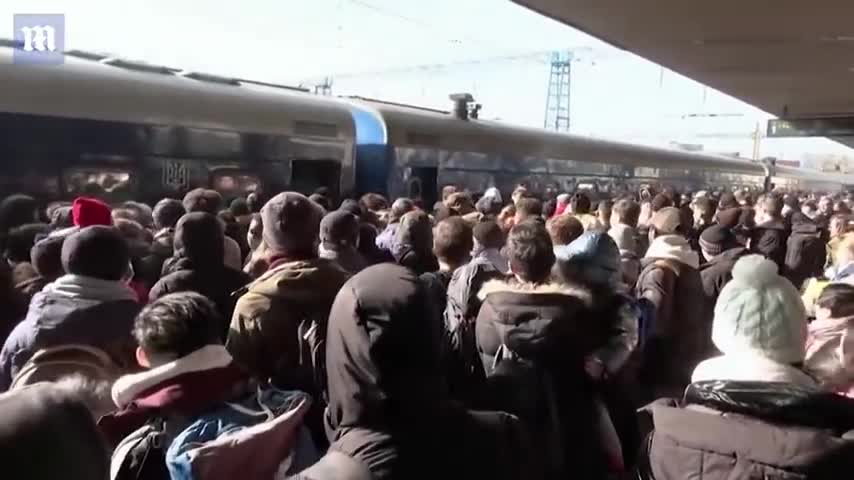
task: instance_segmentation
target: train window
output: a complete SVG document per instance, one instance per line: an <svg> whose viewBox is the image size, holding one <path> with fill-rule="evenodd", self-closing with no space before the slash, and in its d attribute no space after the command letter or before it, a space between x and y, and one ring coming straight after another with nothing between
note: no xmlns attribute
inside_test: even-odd
<svg viewBox="0 0 854 480"><path fill-rule="evenodd" d="M341 167L339 163L333 160L304 160L300 159L291 161L291 174L290 185L292 189L305 194L310 194L320 187L325 187L329 189L333 196L337 196L339 188L341 175Z"/></svg>
<svg viewBox="0 0 854 480"><path fill-rule="evenodd" d="M50 175L43 172L27 172L22 174L18 172L2 172L0 175L0 191L5 192L16 192L28 194L38 197L53 198L58 197L60 192L59 183L59 179L54 175Z"/></svg>
<svg viewBox="0 0 854 480"><path fill-rule="evenodd" d="M213 188L227 198L245 195L252 192L258 191L261 183L259 177L244 171L236 170L228 170L224 171L213 171L211 181Z"/></svg>
<svg viewBox="0 0 854 480"><path fill-rule="evenodd" d="M221 130L191 128L187 128L185 133L187 154L191 157L196 158L231 158L240 157L242 150L242 142L241 135L237 132Z"/></svg>
<svg viewBox="0 0 854 480"><path fill-rule="evenodd" d="M91 168L78 168L68 169L63 172L63 183L65 192L68 196L87 195L103 197L113 200L130 199L133 195L133 177L131 171Z"/></svg>

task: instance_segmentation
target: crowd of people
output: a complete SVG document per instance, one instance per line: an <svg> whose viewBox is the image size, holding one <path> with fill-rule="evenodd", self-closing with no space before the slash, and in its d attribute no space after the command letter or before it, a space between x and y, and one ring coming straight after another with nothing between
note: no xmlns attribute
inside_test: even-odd
<svg viewBox="0 0 854 480"><path fill-rule="evenodd" d="M584 193L533 192L520 185L511 193L492 188L478 195L447 185L438 204L372 194L339 202L322 188L310 196L286 191L264 201L256 193L225 203L216 190L192 189L182 200L163 199L151 207L138 201L113 204L88 196L44 206L27 195L11 195L0 202L0 399L0 457L10 477L41 479L270 479L335 480L448 478L535 479L839 479L854 467L854 221L849 194L702 191L679 194L670 188L598 199Z"/></svg>

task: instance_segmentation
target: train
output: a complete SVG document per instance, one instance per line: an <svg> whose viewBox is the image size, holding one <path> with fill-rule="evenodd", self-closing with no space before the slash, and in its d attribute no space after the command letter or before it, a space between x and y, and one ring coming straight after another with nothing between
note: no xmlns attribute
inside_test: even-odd
<svg viewBox="0 0 854 480"><path fill-rule="evenodd" d="M0 40L0 182L0 196L17 191L52 200L93 194L114 202L133 199L151 202L164 197L179 197L197 186L216 189L227 199L252 192L273 193L287 189L310 193L323 186L336 198L353 197L372 191L392 197L407 196L433 204L442 185L453 184L477 193L494 186L506 192L521 183L537 191L547 188L569 192L583 189L601 195L663 184L685 191L707 188L773 188L836 191L854 186L854 178L728 157L654 148L517 126L478 118L478 108L466 94L456 96L449 112L365 98L320 96L298 87L209 74L77 50L64 51L61 65L14 64L15 40Z"/></svg>

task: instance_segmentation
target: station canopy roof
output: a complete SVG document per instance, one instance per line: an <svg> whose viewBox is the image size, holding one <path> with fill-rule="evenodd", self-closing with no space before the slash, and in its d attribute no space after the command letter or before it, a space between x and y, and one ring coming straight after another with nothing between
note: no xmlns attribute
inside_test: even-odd
<svg viewBox="0 0 854 480"><path fill-rule="evenodd" d="M854 4L851 0L825 0L811 1L779 0L775 2L724 0L699 2L676 0L512 0L517 3L740 99L777 116L796 117L854 116L854 95L851 88L854 78ZM834 138L854 147L854 137Z"/></svg>

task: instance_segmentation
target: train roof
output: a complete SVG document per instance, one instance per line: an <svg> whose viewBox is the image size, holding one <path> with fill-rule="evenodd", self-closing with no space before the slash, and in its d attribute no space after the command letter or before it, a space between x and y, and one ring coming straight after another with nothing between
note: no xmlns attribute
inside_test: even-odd
<svg viewBox="0 0 854 480"><path fill-rule="evenodd" d="M0 40L0 80L4 93L0 98L0 111L124 122L163 125L179 124L184 126L257 133L318 135L328 137L352 138L354 128L350 111L346 106L288 86L205 74L121 59L93 53L72 51L64 52L64 63L56 65L13 64L13 42Z"/></svg>
<svg viewBox="0 0 854 480"><path fill-rule="evenodd" d="M350 100L370 105L380 113L387 125L389 142L398 145L419 145L447 149L510 153L518 155L591 162L603 162L655 168L684 169L702 168L741 174L765 175L765 168L758 162L721 156L671 150L555 132L542 129L516 126L497 121L481 120L461 120L447 112L350 96Z"/></svg>

